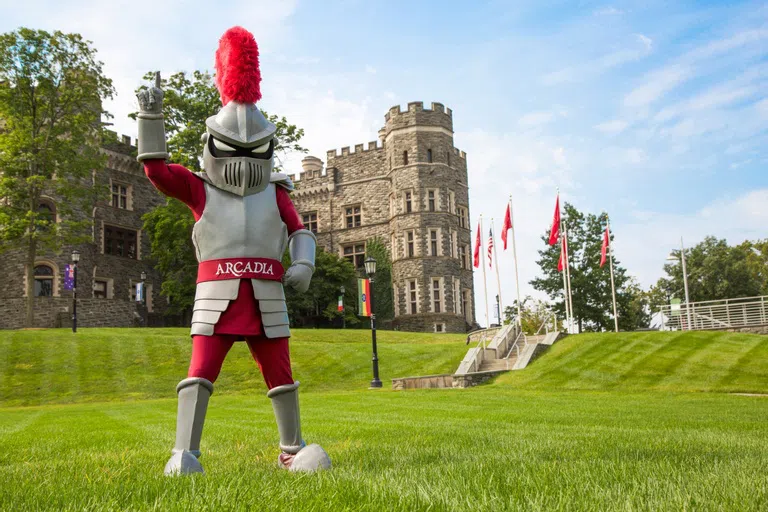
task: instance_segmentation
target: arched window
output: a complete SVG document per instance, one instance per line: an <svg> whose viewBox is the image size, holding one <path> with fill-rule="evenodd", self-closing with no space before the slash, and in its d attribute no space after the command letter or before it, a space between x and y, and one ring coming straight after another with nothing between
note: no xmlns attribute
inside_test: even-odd
<svg viewBox="0 0 768 512"><path fill-rule="evenodd" d="M433 150L429 149L427 151L427 162L430 163L433 161L432 156L432 151Z"/></svg>
<svg viewBox="0 0 768 512"><path fill-rule="evenodd" d="M56 208L54 202L48 199L44 199L39 202L37 210L40 229L44 230L56 223Z"/></svg>
<svg viewBox="0 0 768 512"><path fill-rule="evenodd" d="M403 151L403 165L408 165L408 154L407 150L405 151Z"/></svg>
<svg viewBox="0 0 768 512"><path fill-rule="evenodd" d="M49 297L53 296L54 272L53 268L46 264L35 265L34 272L34 278L35 282L34 287L34 295L37 297Z"/></svg>

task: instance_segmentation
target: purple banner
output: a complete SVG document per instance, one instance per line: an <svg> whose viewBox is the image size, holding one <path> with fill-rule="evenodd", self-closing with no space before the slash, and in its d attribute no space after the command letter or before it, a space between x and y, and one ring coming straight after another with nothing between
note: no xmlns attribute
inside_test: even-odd
<svg viewBox="0 0 768 512"><path fill-rule="evenodd" d="M66 263L64 273L64 290L73 290L74 286L74 266Z"/></svg>

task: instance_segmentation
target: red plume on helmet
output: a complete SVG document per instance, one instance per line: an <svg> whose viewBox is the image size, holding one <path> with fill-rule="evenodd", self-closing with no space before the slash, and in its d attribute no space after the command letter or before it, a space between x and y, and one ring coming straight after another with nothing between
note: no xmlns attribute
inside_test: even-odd
<svg viewBox="0 0 768 512"><path fill-rule="evenodd" d="M261 99L260 85L261 79L258 46L252 33L240 26L236 26L227 30L220 39L218 48L215 55L216 79L216 85L220 93L222 104L225 105L231 101L246 104L251 104Z"/></svg>

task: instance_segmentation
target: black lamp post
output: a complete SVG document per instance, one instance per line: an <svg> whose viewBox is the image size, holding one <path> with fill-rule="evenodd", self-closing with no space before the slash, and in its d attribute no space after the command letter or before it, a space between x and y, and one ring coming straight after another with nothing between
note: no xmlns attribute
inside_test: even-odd
<svg viewBox="0 0 768 512"><path fill-rule="evenodd" d="M77 309L76 311L77 303L77 265L80 259L80 255L79 251L73 250L71 256L73 264L73 296L72 319L72 329L73 333L77 333Z"/></svg>
<svg viewBox="0 0 768 512"><path fill-rule="evenodd" d="M147 278L147 275L145 271L142 271L140 275L141 283L141 304L143 308L142 314L144 321L144 327L146 327L147 321L146 300L146 286L145 282Z"/></svg>
<svg viewBox="0 0 768 512"><path fill-rule="evenodd" d="M369 256L364 263L366 272L369 277L370 283L370 297L367 298L370 302L371 312L371 320L372 342L373 356L372 360L373 364L373 379L370 386L372 388L382 388L382 383L379 378L378 357L377 353L376 334L375 318L373 293L374 277L376 269L376 260Z"/></svg>
<svg viewBox="0 0 768 512"><path fill-rule="evenodd" d="M498 323L500 327L502 324L501 316L500 305L499 295L496 295L496 304Z"/></svg>
<svg viewBox="0 0 768 512"><path fill-rule="evenodd" d="M341 308L342 316L342 328L345 329L345 305L344 301L345 287L342 285L340 288L341 299L341 303L342 309Z"/></svg>

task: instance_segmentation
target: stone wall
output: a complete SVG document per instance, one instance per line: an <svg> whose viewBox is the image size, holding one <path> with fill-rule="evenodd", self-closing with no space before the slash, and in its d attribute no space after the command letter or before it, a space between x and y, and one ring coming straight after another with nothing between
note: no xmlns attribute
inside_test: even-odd
<svg viewBox="0 0 768 512"><path fill-rule="evenodd" d="M94 299L78 299L77 309L78 327L130 327L140 324L141 314L136 304L125 300ZM40 328L71 327L72 299L64 297L40 297L35 299L35 321L34 326ZM3 328L10 329L18 329L24 327L26 299L20 298L0 300L0 315L3 319Z"/></svg>

